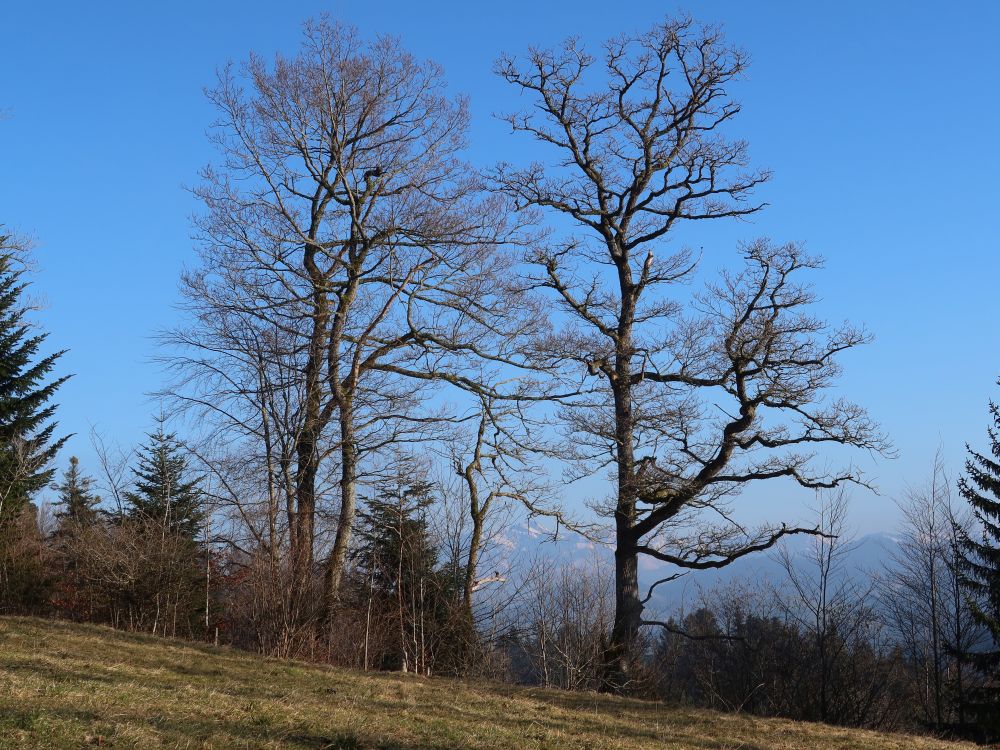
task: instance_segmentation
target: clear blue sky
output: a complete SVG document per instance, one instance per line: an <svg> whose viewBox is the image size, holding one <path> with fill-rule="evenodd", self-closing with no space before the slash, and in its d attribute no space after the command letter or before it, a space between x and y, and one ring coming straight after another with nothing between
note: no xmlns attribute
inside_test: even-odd
<svg viewBox="0 0 1000 750"><path fill-rule="evenodd" d="M736 130L750 142L755 164L773 169L776 178L760 194L772 206L752 223L700 226L680 239L705 250L706 264L727 263L738 240L765 234L777 240L803 240L829 264L816 279L825 316L867 324L878 341L847 358L842 390L869 406L893 437L902 455L898 461L865 462L889 497L924 474L939 443L954 472L960 468L964 441L983 445L987 399L1000 396L1000 329L996 312L1000 273L997 232L1000 165L997 146L1000 5L990 2L703 2L677 6L659 2L312 2L21 2L9 0L0 7L0 108L10 116L0 123L0 221L37 239L37 290L47 303L41 317L54 347L69 349L61 368L76 375L60 393L62 429L77 433L60 463L74 452L95 471L87 435L91 424L125 444L139 440L157 406L145 396L161 383L151 334L174 321L178 273L194 260L188 218L197 207L184 189L213 155L204 133L214 115L201 94L217 67L250 52L295 51L303 19L325 11L370 33L396 33L415 54L440 61L454 90L470 95L475 118L471 156L478 164L517 158L519 145L490 114L517 103L490 70L494 56L576 35L595 46L607 35L646 28L670 10L685 9L700 19L724 24L730 39L752 53L751 77L736 92L745 106ZM863 532L891 526L894 516L889 499L864 496L856 506L855 521Z"/></svg>

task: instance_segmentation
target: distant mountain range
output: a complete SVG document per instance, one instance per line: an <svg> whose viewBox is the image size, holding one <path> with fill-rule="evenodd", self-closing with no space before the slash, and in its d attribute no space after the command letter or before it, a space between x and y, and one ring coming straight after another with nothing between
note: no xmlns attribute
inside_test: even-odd
<svg viewBox="0 0 1000 750"><path fill-rule="evenodd" d="M779 560L776 550L748 555L721 569L704 571L694 571L680 580L658 587L649 605L652 609L667 612L684 605L687 609L695 603L703 591L741 581L767 583L779 586L787 580L787 574ZM900 548L897 539L889 533L879 532L862 536L853 541L842 563L843 574L867 578L891 565ZM809 547L812 542L807 536L790 537L784 544L799 563L796 567L807 573L815 568L808 558ZM642 583L656 581L656 571L648 571Z"/></svg>
<svg viewBox="0 0 1000 750"><path fill-rule="evenodd" d="M665 613L695 606L703 591L741 581L780 584L788 578L775 550L747 555L724 568L714 570L692 571L680 579L657 587L647 607L651 611ZM573 534L562 532L556 540L550 540L548 532L530 523L514 528L507 536L509 552L514 569L540 558L554 563L587 565L598 561L611 571L612 551ZM864 577L890 566L899 549L899 542L891 533L877 532L858 537L852 543L843 564L844 574ZM659 578L677 569L649 558L640 559L640 584L642 590ZM801 558L803 571L811 570L807 556L813 540L806 536L794 536L784 542L794 558Z"/></svg>

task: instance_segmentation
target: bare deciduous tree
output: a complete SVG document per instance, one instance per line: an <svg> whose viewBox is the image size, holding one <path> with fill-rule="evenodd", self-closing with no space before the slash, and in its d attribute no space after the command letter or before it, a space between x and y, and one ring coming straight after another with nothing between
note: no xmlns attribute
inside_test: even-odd
<svg viewBox="0 0 1000 750"><path fill-rule="evenodd" d="M227 67L209 96L221 113L215 139L224 162L206 170L199 194L207 209L201 220L203 266L186 279L186 293L201 315L244 318L242 326L279 339L282 355L294 359L294 382L270 382L263 390L293 389L295 411L290 456L282 455L290 480L289 535L296 587L301 587L313 571L319 486L328 455L336 463L339 506L334 539L324 566L327 613L337 600L355 513L359 479L365 457L407 439L438 416L419 412L421 384L444 382L476 391L480 381L463 374L470 358L481 361L476 370L513 363L519 355L503 334L538 317L516 315L515 292L503 280L513 260L500 249L508 231L505 199L484 194L476 173L460 159L469 117L465 101L447 97L440 69L412 58L390 37L367 43L352 29L322 21L306 25L303 47L296 58L278 57L272 66L253 56L240 76ZM233 390L245 402L237 419L222 415L258 439L265 426L259 384L239 382ZM230 345L208 337L180 336L181 342L203 353L184 362L213 378L217 354ZM199 399L209 411L220 409L211 386ZM268 366L277 358L270 343L262 351ZM248 372L260 371L257 355ZM229 337L224 324L213 331Z"/></svg>
<svg viewBox="0 0 1000 750"><path fill-rule="evenodd" d="M480 393L478 414L465 426L472 428L455 432L448 445L450 463L461 483L462 494L467 505L468 537L465 544L462 596L463 607L470 623L475 621L473 596L486 586L503 582L506 576L496 569L480 576L480 559L493 535L499 530L491 527L491 521L510 516L512 503L533 514L562 517L556 505L546 501L549 491L544 481L540 479L534 459L542 444L540 436L532 431L522 403L515 399L500 399Z"/></svg>
<svg viewBox="0 0 1000 750"><path fill-rule="evenodd" d="M832 492L817 492L816 523L817 534L813 536L805 554L795 556L787 545L779 550L778 558L786 572L786 586L776 590L778 603L789 619L801 627L810 643L814 678L808 693L815 708L804 713L821 721L856 725L877 724L868 713L880 703L875 699L885 687L881 669L863 668L857 656L866 645L881 643L884 637L880 619L872 601L877 582L871 571L853 570L849 567L850 556L857 544L847 524L849 498L842 488ZM871 648L873 653L880 655L882 648Z"/></svg>
<svg viewBox="0 0 1000 750"><path fill-rule="evenodd" d="M549 290L566 316L567 326L543 344L554 362L576 365L570 376L591 378L598 395L566 411L580 457L590 469L610 465L616 488L609 512L614 520L616 612L609 653L609 686L624 686L643 619L638 577L640 553L688 570L720 567L745 554L770 547L783 536L814 530L774 524L751 532L732 522L724 500L752 482L785 477L811 489L861 478L854 472L810 471L811 448L823 443L843 443L879 451L887 444L862 409L844 401L822 404L822 395L838 372L835 356L868 340L864 331L849 327L832 330L806 312L813 295L796 281L800 273L819 265L798 247L757 242L746 249L747 270L729 275L686 307L667 293L690 275L695 262L690 253L663 251L663 241L679 222L748 216L762 207L749 198L768 173L748 170L746 143L726 139L723 132L740 109L727 90L746 68L746 55L726 44L719 31L684 19L666 21L645 34L610 40L600 65L573 40L556 51L533 50L523 63L503 57L497 66L501 76L532 98L535 109L506 118L514 131L526 134L558 153L552 163L519 169L501 164L495 175L497 186L523 207L553 212L578 230L542 244L529 259L540 269L529 284ZM713 512L723 523L678 535L679 527ZM604 70L604 83L590 83Z"/></svg>
<svg viewBox="0 0 1000 750"><path fill-rule="evenodd" d="M531 678L546 687L594 690L601 682L605 634L610 622L612 608L610 578L599 559L593 558L569 563L540 562L529 572L516 621L518 643Z"/></svg>
<svg viewBox="0 0 1000 750"><path fill-rule="evenodd" d="M232 565L247 566L247 583L260 588L254 601L268 601L271 605L249 607L244 611L260 614L249 618L263 629L276 632L258 637L285 645L296 638L293 634L315 626L317 593L312 577L295 568L294 560L300 537L296 474L297 445L304 426L303 393L303 355L297 338L278 325L246 311L196 285L188 288L188 309L196 321L184 329L176 329L166 337L175 350L168 363L176 377L168 393L179 408L199 417L198 441L191 448L208 476L207 497L220 523L220 536L230 549ZM317 496L333 495L336 440L328 440L316 448L319 468L313 485Z"/></svg>
<svg viewBox="0 0 1000 750"><path fill-rule="evenodd" d="M972 525L954 506L948 477L939 452L934 459L929 480L924 486L908 489L898 503L903 520L898 549L886 566L882 591L883 606L889 623L900 642L913 677L913 690L925 723L941 730L950 724L964 725L968 676L961 655L970 651L982 635L974 620L962 586L959 562L961 534Z"/></svg>

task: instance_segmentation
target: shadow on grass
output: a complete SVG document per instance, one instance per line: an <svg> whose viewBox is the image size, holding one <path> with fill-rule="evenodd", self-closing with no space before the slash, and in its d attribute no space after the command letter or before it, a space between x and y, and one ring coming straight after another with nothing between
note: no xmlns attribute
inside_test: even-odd
<svg viewBox="0 0 1000 750"><path fill-rule="evenodd" d="M493 694L484 695L482 700L453 705L445 691L430 687L412 697L413 703L401 706L401 699L384 696L372 696L366 705L373 713L386 716L399 715L401 710L447 726L495 727L508 735L508 742L503 747L517 748L529 746L549 747L555 740L560 747L592 747L594 742L614 738L645 747L665 748L682 747L696 750L770 750L770 745L718 736L719 727L704 719L657 704L593 694L503 686ZM517 705L506 705L515 700Z"/></svg>
<svg viewBox="0 0 1000 750"><path fill-rule="evenodd" d="M0 664L0 669L41 675L46 681L73 686L74 684L108 685L113 690L114 723L153 731L164 745L183 747L204 739L219 747L258 747L266 745L313 750L457 750L471 745L460 740L463 736L494 734L485 740L490 748L587 747L611 737L648 747L685 747L692 750L765 750L766 745L730 740L697 715L656 704L595 694L399 677L398 675L347 674L326 668L257 656L202 644L166 640L147 634L125 633L99 626L14 619L18 637L72 651L72 659L96 662L52 664L21 655ZM287 715L272 717L271 710L244 718L158 715L155 701L150 705L121 704L120 697L139 681L144 689L167 692L187 685L210 692L256 702L321 696L315 717L323 717L323 706L343 699L367 714L385 718L376 728L347 731L355 722L349 718L335 726L331 716L299 722ZM0 711L0 718L10 717L7 725L41 736L45 720L62 722L60 729L84 734L100 729L113 747L115 731L101 716L57 704L47 709ZM431 721L445 734L430 741L385 741L405 717L419 717L422 733ZM115 664L133 667L134 673L116 668L112 672L102 660L111 648ZM129 742L120 736L117 741L124 747Z"/></svg>
<svg viewBox="0 0 1000 750"><path fill-rule="evenodd" d="M58 715L61 719L76 722L90 724L100 719L95 712L65 709L53 711L37 708L10 709L0 707L0 737L2 737L4 729L13 729L25 731L32 731L45 722L52 715Z"/></svg>
<svg viewBox="0 0 1000 750"><path fill-rule="evenodd" d="M169 747L187 747L200 740L211 740L215 746L247 748L277 746L302 750L418 750L432 748L439 750L458 750L463 746L456 744L422 744L389 742L348 732L320 733L304 727L266 727L247 722L217 721L152 717L142 714L116 711L114 723L132 728L149 727L157 734L158 745ZM70 740L73 744L51 746L51 750L58 750L62 747L77 747L91 736L100 735L102 747L132 747L131 742L116 734L114 727L107 725L94 713L61 708L46 709L0 709L0 746L3 739L3 729L48 735L56 733L64 736L79 731L80 737Z"/></svg>

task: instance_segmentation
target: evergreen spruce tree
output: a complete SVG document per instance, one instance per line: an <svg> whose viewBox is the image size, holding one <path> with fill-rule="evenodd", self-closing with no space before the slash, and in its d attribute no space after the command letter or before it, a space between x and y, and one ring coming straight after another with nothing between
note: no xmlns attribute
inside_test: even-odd
<svg viewBox="0 0 1000 750"><path fill-rule="evenodd" d="M101 499L93 491L94 480L81 472L78 457L72 456L69 460L69 467L63 474L62 482L52 486L58 492L58 501L62 508L56 513L56 517L64 522L69 522L85 525L93 523L97 516L97 506Z"/></svg>
<svg viewBox="0 0 1000 750"><path fill-rule="evenodd" d="M159 417L157 431L148 434L149 442L140 448L138 463L132 470L134 477L132 491L125 493L129 516L136 519L151 520L164 523L168 530L196 541L205 519L203 507L203 494L200 488L201 477L192 477L183 448L173 433L167 433L164 428L164 417Z"/></svg>
<svg viewBox="0 0 1000 750"><path fill-rule="evenodd" d="M959 493L971 506L978 528L972 534L959 530L962 551L958 560L962 582L969 596L973 619L991 635L989 647L958 655L981 672L985 679L981 687L972 693L968 707L982 730L990 738L1000 737L1000 409L991 401L990 412L993 424L988 430L991 445L989 454L978 453L967 446L968 456L965 466L965 474L959 481Z"/></svg>
<svg viewBox="0 0 1000 750"><path fill-rule="evenodd" d="M439 553L431 538L425 513L433 501L430 483L422 480L410 481L400 476L379 485L375 494L358 514L359 523L357 560L360 570L374 582L374 586L385 593L409 598L410 589L419 579L433 573Z"/></svg>
<svg viewBox="0 0 1000 750"><path fill-rule="evenodd" d="M69 376L50 379L51 372L64 351L37 358L38 352L48 334L34 332L26 317L29 308L24 299L27 284L23 279L22 252L11 237L0 233L0 529L18 521L34 494L50 482L54 472L52 461L67 437L54 439L56 405L51 402L52 397Z"/></svg>
<svg viewBox="0 0 1000 750"><path fill-rule="evenodd" d="M447 617L447 593L442 589L447 577L437 569L439 551L430 530L426 513L433 502L432 485L420 477L420 472L412 458L402 458L400 466L393 476L380 484L358 515L356 562L368 595L383 621L392 622L391 630L398 634L390 640L397 646L381 656L381 668L411 670L427 673L433 658L432 651L443 635L442 626Z"/></svg>

